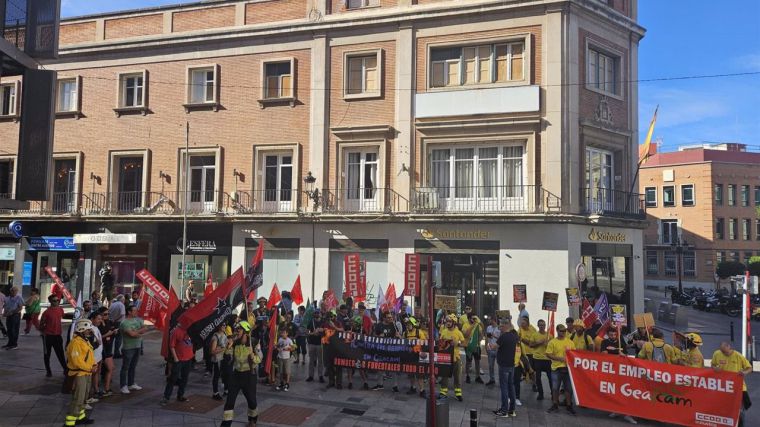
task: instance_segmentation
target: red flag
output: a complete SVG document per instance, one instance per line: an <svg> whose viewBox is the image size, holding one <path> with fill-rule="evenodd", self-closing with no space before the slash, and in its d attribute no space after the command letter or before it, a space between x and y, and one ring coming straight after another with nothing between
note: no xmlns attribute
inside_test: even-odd
<svg viewBox="0 0 760 427"><path fill-rule="evenodd" d="M277 331L277 326L278 314L276 310L271 313L271 318L269 324L269 351L267 351L266 359L265 364L265 371L268 375L271 370L273 354L276 347L277 342L276 342L278 334ZM276 283L275 288L276 290ZM279 297L279 291L278 294Z"/></svg>
<svg viewBox="0 0 760 427"><path fill-rule="evenodd" d="M554 337L555 335L555 312L551 311L550 313L548 330L551 336Z"/></svg>
<svg viewBox="0 0 760 427"><path fill-rule="evenodd" d="M296 280L292 289L290 293L291 299L296 306L303 304L303 299L301 287L300 274Z"/></svg>
<svg viewBox="0 0 760 427"><path fill-rule="evenodd" d="M397 299L395 287L395 284L391 283L386 291L384 309L382 306L380 311L389 311L396 302Z"/></svg>
<svg viewBox="0 0 760 427"><path fill-rule="evenodd" d="M282 300L280 292L279 292L277 284L275 283L270 294L270 296L267 303L267 309L270 310L273 308Z"/></svg>
<svg viewBox="0 0 760 427"><path fill-rule="evenodd" d="M328 290L327 295L325 298L323 302L327 311L330 311L338 307L338 301L333 290Z"/></svg>
<svg viewBox="0 0 760 427"><path fill-rule="evenodd" d="M206 284L206 286L204 290L204 298L208 297L211 293L213 293L214 288L213 287L213 276L211 272L209 272L208 278Z"/></svg>
<svg viewBox="0 0 760 427"><path fill-rule="evenodd" d="M597 337L601 338L605 338L604 337L606 334L611 325L611 322L609 321L605 323L599 328L599 329L597 333Z"/></svg>
<svg viewBox="0 0 760 427"><path fill-rule="evenodd" d="M62 281L53 270L51 266L46 266L45 270L50 277L54 280L54 285L52 288L52 293L60 297L62 295L69 303L72 307L76 308L77 306L76 300L73 297L69 290L65 286Z"/></svg>
<svg viewBox="0 0 760 427"><path fill-rule="evenodd" d="M158 330L163 330L166 310L157 299L153 298L148 292L144 290L140 300L140 307L138 316L144 319L151 321Z"/></svg>
<svg viewBox="0 0 760 427"><path fill-rule="evenodd" d="M245 280L242 286L242 297L246 305L248 301L255 300L256 291L263 283L263 241L260 241L255 255L250 266L245 275ZM232 305L237 306L239 301L234 301Z"/></svg>
<svg viewBox="0 0 760 427"><path fill-rule="evenodd" d="M590 329L598 319L598 316L593 307L591 306L589 301L585 297L583 300L583 310L581 315L584 325L586 329Z"/></svg>
<svg viewBox="0 0 760 427"><path fill-rule="evenodd" d="M169 335L170 331L174 325L173 323L177 320L172 318L176 311L180 306L179 300L173 288L168 291L168 307L163 314L164 321L163 319L162 340L161 355L166 359L169 355Z"/></svg>

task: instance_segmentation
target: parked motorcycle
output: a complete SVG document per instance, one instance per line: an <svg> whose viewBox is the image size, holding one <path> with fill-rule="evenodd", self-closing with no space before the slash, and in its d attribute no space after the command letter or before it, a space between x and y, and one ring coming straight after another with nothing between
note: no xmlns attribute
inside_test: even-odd
<svg viewBox="0 0 760 427"><path fill-rule="evenodd" d="M742 301L741 296L737 294L732 294L734 295L722 296L719 302L719 308L721 312L731 317L737 317L741 314L742 308Z"/></svg>
<svg viewBox="0 0 760 427"><path fill-rule="evenodd" d="M693 297L685 292L679 292L675 286L669 286L668 288L670 291L671 298L671 302L677 304L685 306L689 306L693 305L695 301Z"/></svg>

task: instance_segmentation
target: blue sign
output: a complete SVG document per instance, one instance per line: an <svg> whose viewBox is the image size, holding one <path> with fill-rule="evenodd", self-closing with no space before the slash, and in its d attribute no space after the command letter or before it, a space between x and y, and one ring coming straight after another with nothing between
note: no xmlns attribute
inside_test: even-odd
<svg viewBox="0 0 760 427"><path fill-rule="evenodd" d="M13 236L20 239L23 235L23 226L21 222L19 221L13 221L9 224L8 229Z"/></svg>
<svg viewBox="0 0 760 427"><path fill-rule="evenodd" d="M22 286L27 286L31 285L32 281L32 272L33 264L30 260L29 262L24 262L23 265L22 282Z"/></svg>
<svg viewBox="0 0 760 427"><path fill-rule="evenodd" d="M31 251L77 251L77 247L74 243L73 237L52 237L44 236L42 237L28 237L29 249Z"/></svg>

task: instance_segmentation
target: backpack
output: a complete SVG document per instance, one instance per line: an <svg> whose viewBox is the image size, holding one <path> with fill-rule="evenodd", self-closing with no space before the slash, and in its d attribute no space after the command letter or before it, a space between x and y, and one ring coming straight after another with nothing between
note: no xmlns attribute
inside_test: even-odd
<svg viewBox="0 0 760 427"><path fill-rule="evenodd" d="M664 349L665 345L658 347L653 344L652 360L658 362L663 363L667 363L667 361Z"/></svg>

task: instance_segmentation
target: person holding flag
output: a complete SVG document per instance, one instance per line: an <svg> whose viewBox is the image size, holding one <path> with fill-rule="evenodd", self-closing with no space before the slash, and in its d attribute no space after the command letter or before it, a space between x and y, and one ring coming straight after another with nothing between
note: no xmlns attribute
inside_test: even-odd
<svg viewBox="0 0 760 427"><path fill-rule="evenodd" d="M234 416L234 409L239 391L243 393L247 403L248 427L255 427L258 418L257 405L257 381L256 366L262 362L262 354L256 338L252 338L250 322L240 321L235 326L232 341L232 371L229 381L229 390L224 407L222 427L231 427Z"/></svg>

